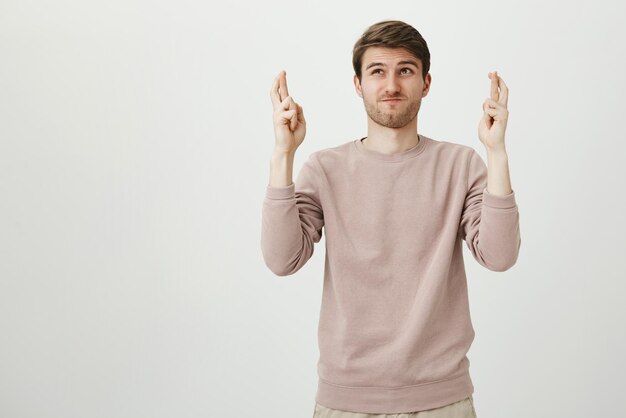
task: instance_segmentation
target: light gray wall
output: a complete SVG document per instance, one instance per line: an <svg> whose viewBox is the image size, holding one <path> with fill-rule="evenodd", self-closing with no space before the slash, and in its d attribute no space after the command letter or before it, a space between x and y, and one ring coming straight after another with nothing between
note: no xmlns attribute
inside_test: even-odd
<svg viewBox="0 0 626 418"><path fill-rule="evenodd" d="M617 416L621 411L626 348L624 186L625 171L623 7L618 0L573 4L563 1L491 2L271 2L220 4L204 2L44 1L4 0L0 5L0 416L14 418L38 417L312 417L317 380L317 324L321 296L325 238L317 245L315 255L297 275L279 279L264 266L260 249L261 204L269 176L269 159L274 142L269 91L274 76L285 68L291 94L304 108L309 132L296 157L294 177L309 153L366 135L366 115L352 84L351 50L354 43L368 25L391 17L409 22L425 36L432 54L432 85L418 116L419 132L433 138L470 145L487 156L476 134L483 101L489 94L488 71L497 70L510 89L507 145L512 183L520 211L522 246L517 265L502 274L479 267L464 246L475 338L470 354L476 411L481 418Z"/></svg>

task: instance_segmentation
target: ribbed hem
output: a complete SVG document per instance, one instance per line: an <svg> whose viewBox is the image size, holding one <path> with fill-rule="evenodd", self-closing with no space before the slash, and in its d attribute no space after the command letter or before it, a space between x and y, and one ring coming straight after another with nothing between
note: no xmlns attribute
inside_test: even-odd
<svg viewBox="0 0 626 418"><path fill-rule="evenodd" d="M468 370L461 375L455 378L417 385L394 388L382 387L351 387L332 384L320 378L318 382L318 388L315 401L319 404L328 408L346 411L375 414L406 413L437 408L462 400L473 394L474 388Z"/></svg>
<svg viewBox="0 0 626 418"><path fill-rule="evenodd" d="M483 192L483 204L494 208L498 208L507 209L516 207L516 202L515 195L514 191L507 195L502 196L490 194L486 187Z"/></svg>
<svg viewBox="0 0 626 418"><path fill-rule="evenodd" d="M295 197L295 184L293 183L287 186L274 186L266 185L266 197L270 199L287 199Z"/></svg>

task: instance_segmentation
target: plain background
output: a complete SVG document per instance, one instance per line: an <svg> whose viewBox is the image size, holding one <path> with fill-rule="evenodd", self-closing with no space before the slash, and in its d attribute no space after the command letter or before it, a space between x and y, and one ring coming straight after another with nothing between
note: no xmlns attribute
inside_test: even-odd
<svg viewBox="0 0 626 418"><path fill-rule="evenodd" d="M275 2L218 4L196 1L3 1L0 5L0 417L311 417L317 382L317 328L322 288L324 238L309 263L293 276L276 277L265 267L260 249L261 206L269 176L269 161L274 141L269 91L275 75L286 69L290 94L303 106L308 125L307 137L295 156L294 179L309 153L367 136L365 109L352 84L351 48L367 26L385 19L400 19L414 26L425 37L431 52L432 85L418 116L418 131L432 138L469 145L487 157L476 133L484 99L489 95L488 71L497 70L510 89L506 139L512 183L519 207L522 242L518 263L507 272L492 272L478 265L464 245L475 339L469 354L476 410L480 418L615 416L622 412L626 347L624 187L625 169L624 98L624 6L615 0L572 4L566 1L388 2Z"/></svg>

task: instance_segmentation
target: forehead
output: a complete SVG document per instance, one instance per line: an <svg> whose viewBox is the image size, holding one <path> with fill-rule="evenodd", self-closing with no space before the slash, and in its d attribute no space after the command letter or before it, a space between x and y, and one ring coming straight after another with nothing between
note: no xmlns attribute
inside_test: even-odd
<svg viewBox="0 0 626 418"><path fill-rule="evenodd" d="M374 63L381 63L389 65L393 65L402 61L414 61L419 67L420 60L407 50L404 48L371 47L370 47L366 49L363 55L362 62L365 68Z"/></svg>

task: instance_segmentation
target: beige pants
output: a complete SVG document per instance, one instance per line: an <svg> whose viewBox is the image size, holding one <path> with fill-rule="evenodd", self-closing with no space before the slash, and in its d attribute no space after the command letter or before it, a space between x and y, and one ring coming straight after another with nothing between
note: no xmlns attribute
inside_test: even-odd
<svg viewBox="0 0 626 418"><path fill-rule="evenodd" d="M470 395L469 397L442 407L421 411L405 413L383 414L376 414L358 413L332 409L322 406L316 402L313 418L477 418L473 402L473 396Z"/></svg>

